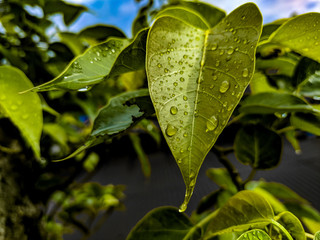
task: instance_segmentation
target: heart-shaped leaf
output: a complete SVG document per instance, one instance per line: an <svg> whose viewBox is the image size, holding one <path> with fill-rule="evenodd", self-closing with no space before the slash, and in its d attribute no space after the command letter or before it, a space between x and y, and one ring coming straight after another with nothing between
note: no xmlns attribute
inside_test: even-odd
<svg viewBox="0 0 320 240"><path fill-rule="evenodd" d="M25 75L25 74L18 69L10 66L0 66L0 111L14 123L20 131L28 144L30 145L36 157L40 159L40 139L42 131L42 127L43 123L41 101L37 93L33 93L19 94L19 92L25 89L33 87L32 83Z"/></svg>
<svg viewBox="0 0 320 240"><path fill-rule="evenodd" d="M261 26L262 20L260 11L254 4L248 3L236 9L216 26L208 30L198 29L178 19L170 17L162 17L156 20L149 32L147 44L146 66L150 93L156 112L161 129L170 148L178 164L186 186L186 198L180 208L181 212L185 210L192 194L200 167L205 157L226 125L235 107L238 103L254 72L255 49L261 32Z"/></svg>

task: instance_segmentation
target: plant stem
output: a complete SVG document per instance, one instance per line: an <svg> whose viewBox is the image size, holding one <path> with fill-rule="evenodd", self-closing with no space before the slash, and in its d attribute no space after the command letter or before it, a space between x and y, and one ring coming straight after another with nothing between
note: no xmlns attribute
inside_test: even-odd
<svg viewBox="0 0 320 240"><path fill-rule="evenodd" d="M306 237L312 239L314 239L314 235L309 233L307 233L305 232Z"/></svg>
<svg viewBox="0 0 320 240"><path fill-rule="evenodd" d="M213 150L214 152L218 158L219 162L223 164L229 173L232 180L232 181L237 188L238 191L244 190L241 178L238 171L237 170L232 164L226 156L224 152L218 147L215 147L214 145Z"/></svg>
<svg viewBox="0 0 320 240"><path fill-rule="evenodd" d="M284 128L283 128L276 131L278 134L279 134L289 131L297 129L293 126L289 126Z"/></svg>
<svg viewBox="0 0 320 240"><path fill-rule="evenodd" d="M245 185L245 184L252 180L256 173L256 169L252 168L252 169L248 177L245 181L242 182L243 188Z"/></svg>
<svg viewBox="0 0 320 240"><path fill-rule="evenodd" d="M276 221L272 219L272 224L278 227L285 235L288 239L289 240L294 240L287 230L279 223Z"/></svg>

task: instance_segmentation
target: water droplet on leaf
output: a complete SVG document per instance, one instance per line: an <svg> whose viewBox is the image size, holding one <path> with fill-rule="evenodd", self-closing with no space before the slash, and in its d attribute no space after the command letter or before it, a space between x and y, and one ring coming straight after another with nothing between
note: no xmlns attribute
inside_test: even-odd
<svg viewBox="0 0 320 240"><path fill-rule="evenodd" d="M177 132L177 128L170 124L168 124L166 130L166 135L170 137L174 136Z"/></svg>
<svg viewBox="0 0 320 240"><path fill-rule="evenodd" d="M226 80L221 83L219 91L222 93L224 93L228 90L230 86L229 81Z"/></svg>
<svg viewBox="0 0 320 240"><path fill-rule="evenodd" d="M206 127L207 125L207 130L205 131L209 132L207 131L212 131L216 129L218 125L218 121L217 117L213 115L214 116L211 116L209 120L207 122Z"/></svg>
<svg viewBox="0 0 320 240"><path fill-rule="evenodd" d="M248 69L246 68L244 68L242 72L242 76L244 77L248 77L249 73Z"/></svg>
<svg viewBox="0 0 320 240"><path fill-rule="evenodd" d="M170 109L170 113L173 115L176 115L178 111L178 108L174 106L173 105Z"/></svg>

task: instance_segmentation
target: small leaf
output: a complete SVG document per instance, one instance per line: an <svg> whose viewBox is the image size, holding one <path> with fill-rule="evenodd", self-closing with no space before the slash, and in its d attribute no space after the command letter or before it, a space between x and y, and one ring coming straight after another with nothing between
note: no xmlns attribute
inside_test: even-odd
<svg viewBox="0 0 320 240"><path fill-rule="evenodd" d="M301 149L299 141L296 135L297 135L295 130L285 131L285 136L288 141L292 146L297 154L301 153Z"/></svg>
<svg viewBox="0 0 320 240"><path fill-rule="evenodd" d="M300 15L289 20L280 27L270 36L269 41L282 44L303 55L320 62L320 35L319 28L318 24L320 20L320 13L308 13Z"/></svg>
<svg viewBox="0 0 320 240"><path fill-rule="evenodd" d="M103 43L90 48L81 55L75 58L67 67L61 74L54 79L41 85L35 87L31 90L38 91L45 91L61 89L72 90L76 90L80 89L82 91L88 90L90 86L96 84L100 82L109 74L112 67L115 61L120 53L130 42L126 39L120 39L112 38Z"/></svg>
<svg viewBox="0 0 320 240"><path fill-rule="evenodd" d="M192 223L185 214L181 213L176 209L171 207L161 207L152 210L140 220L136 226L131 230L126 240L145 240L149 239L156 240L172 240L183 239L193 227ZM200 232L195 232L192 239L200 239Z"/></svg>
<svg viewBox="0 0 320 240"><path fill-rule="evenodd" d="M236 193L237 191L237 189L233 182L227 169L223 168L211 168L206 171L207 176L214 182L225 189L229 189L232 193Z"/></svg>
<svg viewBox="0 0 320 240"><path fill-rule="evenodd" d="M168 16L173 17L188 23L194 27L206 30L210 28L209 24L208 24L204 18L195 11L191 9L182 7L169 7L167 8L166 8L162 11L158 13L156 17Z"/></svg>
<svg viewBox="0 0 320 240"><path fill-rule="evenodd" d="M250 231L248 231L242 234L237 240L272 240L268 234L264 231L256 229Z"/></svg>
<svg viewBox="0 0 320 240"><path fill-rule="evenodd" d="M180 5L188 8L198 12L201 16L202 15L205 20L209 23L210 27L213 27L217 25L225 16L226 15L224 11L210 4L203 2L184 1L180 1L179 4Z"/></svg>
<svg viewBox="0 0 320 240"><path fill-rule="evenodd" d="M234 109L238 103L254 72L254 64L255 50L261 31L261 15L255 4L249 3L236 9L215 27L207 30L198 29L180 20L170 17L162 17L156 20L149 32L147 47L146 66L151 99L152 99L160 126L166 140L178 164L186 186L185 200L181 206L181 211L185 210L193 192L199 170L205 157L226 125ZM238 62L238 68L233 67L234 61Z"/></svg>
<svg viewBox="0 0 320 240"><path fill-rule="evenodd" d="M263 92L255 95L251 95L244 100L241 104L239 111L243 113L250 114L272 114L278 112L278 113L297 112L303 112L320 113L320 111L314 108L301 99L291 94L286 93L268 92Z"/></svg>
<svg viewBox="0 0 320 240"><path fill-rule="evenodd" d="M297 114L293 114L290 118L291 125L301 130L320 136L320 116L316 116L312 114L300 113L295 113Z"/></svg>
<svg viewBox="0 0 320 240"><path fill-rule="evenodd" d="M218 235L231 232L238 231L245 231L251 228L260 228L270 224L274 216L273 211L269 203L260 195L252 191L244 190L231 197L227 203L220 209L216 216L214 216L208 225L206 235L206 239Z"/></svg>
<svg viewBox="0 0 320 240"><path fill-rule="evenodd" d="M234 144L235 154L238 160L244 164L249 165L256 169L269 169L275 167L279 163L281 159L282 145L282 140L280 136L272 130L268 129L261 125L247 125L240 129L237 133Z"/></svg>
<svg viewBox="0 0 320 240"><path fill-rule="evenodd" d="M291 213L287 211L280 214L275 218L279 219L277 220L281 225L285 227L285 228L289 233L295 240L305 240L306 238L303 226L302 225L298 218Z"/></svg>
<svg viewBox="0 0 320 240"><path fill-rule="evenodd" d="M0 108L4 115L10 119L15 124L22 134L26 141L31 147L36 157L40 160L40 139L42 131L42 127L43 123L41 101L37 93L18 94L19 92L25 89L33 87L32 82L27 78L23 72L16 68L9 66L0 66Z"/></svg>

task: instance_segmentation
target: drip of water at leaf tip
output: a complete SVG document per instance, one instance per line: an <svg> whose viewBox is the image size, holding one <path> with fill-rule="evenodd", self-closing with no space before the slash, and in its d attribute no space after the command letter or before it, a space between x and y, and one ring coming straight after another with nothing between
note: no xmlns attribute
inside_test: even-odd
<svg viewBox="0 0 320 240"><path fill-rule="evenodd" d="M187 208L187 204L184 202L179 208L179 212L184 212Z"/></svg>

